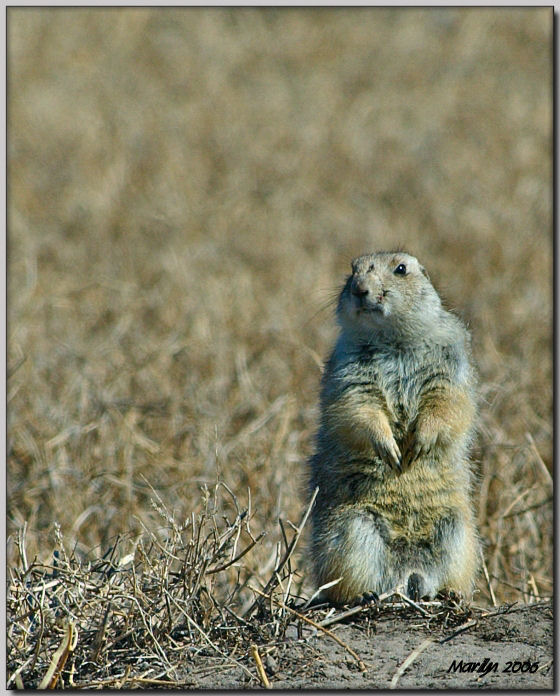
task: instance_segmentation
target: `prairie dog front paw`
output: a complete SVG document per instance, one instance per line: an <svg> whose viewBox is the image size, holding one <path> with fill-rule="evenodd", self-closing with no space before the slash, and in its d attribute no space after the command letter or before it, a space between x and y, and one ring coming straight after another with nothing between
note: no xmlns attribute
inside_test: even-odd
<svg viewBox="0 0 560 696"><path fill-rule="evenodd" d="M410 427L405 437L403 444L403 468L406 469L413 465L420 457L429 456L435 452L437 447L445 443L449 439L447 429L447 424L439 418L435 417L428 417L421 419Z"/></svg>
<svg viewBox="0 0 560 696"><path fill-rule="evenodd" d="M399 472L402 471L401 452L395 439L387 419L385 417L385 423L381 420L374 429L374 433L371 439L372 446L377 456L386 464L391 468Z"/></svg>

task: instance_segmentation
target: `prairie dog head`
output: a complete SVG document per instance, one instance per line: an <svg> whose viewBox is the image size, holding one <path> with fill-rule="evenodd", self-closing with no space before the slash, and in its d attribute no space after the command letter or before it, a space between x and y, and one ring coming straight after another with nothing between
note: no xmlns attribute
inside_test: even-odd
<svg viewBox="0 0 560 696"><path fill-rule="evenodd" d="M387 333L399 335L409 335L418 333L437 320L441 311L441 302L437 293L433 287L425 270L415 257L403 252L379 252L358 257L352 261L352 273L348 277L340 296L337 311L338 320L342 328L357 334Z"/></svg>

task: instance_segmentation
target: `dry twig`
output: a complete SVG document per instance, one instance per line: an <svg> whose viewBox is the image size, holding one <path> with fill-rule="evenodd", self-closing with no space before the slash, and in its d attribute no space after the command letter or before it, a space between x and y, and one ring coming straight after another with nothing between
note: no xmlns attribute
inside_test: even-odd
<svg viewBox="0 0 560 696"><path fill-rule="evenodd" d="M255 662L257 669L258 674L265 688L270 689L272 688L265 671L259 652L257 646L253 644L250 648L251 655Z"/></svg>
<svg viewBox="0 0 560 696"><path fill-rule="evenodd" d="M391 690L396 688L399 680L406 670L428 646L434 642L431 638L427 638L412 652L402 664L395 674L391 682L390 686Z"/></svg>

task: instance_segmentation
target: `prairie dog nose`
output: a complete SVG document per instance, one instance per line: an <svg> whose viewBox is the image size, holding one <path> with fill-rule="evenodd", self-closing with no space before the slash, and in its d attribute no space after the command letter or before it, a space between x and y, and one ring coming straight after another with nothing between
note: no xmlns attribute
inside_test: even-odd
<svg viewBox="0 0 560 696"><path fill-rule="evenodd" d="M369 292L366 283L365 279L354 278L351 285L351 293L356 296L360 298L366 296Z"/></svg>

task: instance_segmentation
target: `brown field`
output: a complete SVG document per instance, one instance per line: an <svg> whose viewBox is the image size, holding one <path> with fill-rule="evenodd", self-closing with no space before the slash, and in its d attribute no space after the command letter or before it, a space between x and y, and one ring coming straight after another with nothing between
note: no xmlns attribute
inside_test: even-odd
<svg viewBox="0 0 560 696"><path fill-rule="evenodd" d="M8 575L20 589L33 563L52 565L55 551L75 563L95 562L118 544L118 556L150 554L149 543L192 548L201 511L207 510L208 539L232 532L236 541L197 563L226 564L263 531L267 534L239 561L212 577L211 593L230 597L234 611L244 612L256 596L246 585L263 588L273 572L304 511L305 463L313 445L321 364L335 338L333 299L354 255L401 246L420 258L447 303L470 323L481 384L480 432L473 456L478 473L476 501L488 578L481 571L475 604L526 603L552 594L552 9L111 9L8 9ZM16 634L26 621L18 598L11 603L10 666L21 666L30 654ZM289 562L293 593L309 594L304 534ZM237 507L250 513L237 524ZM48 664L46 645L36 651Z"/></svg>

